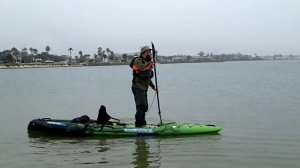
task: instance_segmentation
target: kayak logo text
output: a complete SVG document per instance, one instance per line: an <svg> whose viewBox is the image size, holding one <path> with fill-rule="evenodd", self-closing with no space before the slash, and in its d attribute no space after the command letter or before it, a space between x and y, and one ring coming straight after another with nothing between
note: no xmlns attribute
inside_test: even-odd
<svg viewBox="0 0 300 168"><path fill-rule="evenodd" d="M124 132L131 133L150 133L148 134L153 133L155 132L151 129L134 128L132 129L126 128L125 127Z"/></svg>

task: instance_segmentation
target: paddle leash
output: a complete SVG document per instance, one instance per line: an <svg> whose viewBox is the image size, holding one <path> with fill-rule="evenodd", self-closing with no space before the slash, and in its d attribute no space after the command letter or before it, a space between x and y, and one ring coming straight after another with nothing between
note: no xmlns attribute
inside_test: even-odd
<svg viewBox="0 0 300 168"><path fill-rule="evenodd" d="M154 70L155 80L156 92L158 107L158 112L160 119L160 126L162 123L161 113L160 106L159 96L158 89L157 75L156 70L156 64L154 64ZM151 42L152 46L153 60L154 61L156 62L156 52L155 47L153 43L154 42Z"/></svg>

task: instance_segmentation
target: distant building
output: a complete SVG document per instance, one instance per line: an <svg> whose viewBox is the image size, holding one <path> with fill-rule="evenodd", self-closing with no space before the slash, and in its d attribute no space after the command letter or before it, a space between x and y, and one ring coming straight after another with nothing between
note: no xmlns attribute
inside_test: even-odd
<svg viewBox="0 0 300 168"><path fill-rule="evenodd" d="M131 60L133 56L137 56L140 54L137 52L133 53L135 52L129 52L127 53L116 53L114 54L115 58L116 61L119 62L130 62L130 60ZM126 59L124 59L124 57L122 56L126 55Z"/></svg>
<svg viewBox="0 0 300 168"><path fill-rule="evenodd" d="M172 57L171 61L172 59L172 62L182 62L187 60L188 59L184 56L176 56Z"/></svg>
<svg viewBox="0 0 300 168"><path fill-rule="evenodd" d="M45 63L48 64L53 64L55 62L51 60L46 60Z"/></svg>

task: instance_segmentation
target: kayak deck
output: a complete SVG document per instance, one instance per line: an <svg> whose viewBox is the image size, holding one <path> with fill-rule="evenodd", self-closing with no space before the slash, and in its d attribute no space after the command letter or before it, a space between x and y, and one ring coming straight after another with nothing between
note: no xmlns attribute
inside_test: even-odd
<svg viewBox="0 0 300 168"><path fill-rule="evenodd" d="M206 125L187 123L178 123L174 122L166 123L159 125L150 124L140 128L134 126L134 124L117 123L113 123L102 125L95 122L83 123L73 123L69 120L52 119L46 118L48 119L35 119L29 122L27 129L29 133L34 132L39 132L59 134L79 135L100 136L138 136L142 135L143 136L147 135L154 136L180 135L205 134L217 133L223 129L222 128L214 125Z"/></svg>

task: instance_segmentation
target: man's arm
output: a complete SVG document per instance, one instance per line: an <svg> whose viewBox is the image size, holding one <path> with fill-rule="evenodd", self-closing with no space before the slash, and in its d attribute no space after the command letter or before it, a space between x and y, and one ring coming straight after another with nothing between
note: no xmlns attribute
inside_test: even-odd
<svg viewBox="0 0 300 168"><path fill-rule="evenodd" d="M139 71L144 71L150 69L151 69L154 64L152 61L147 62L145 63L140 59L136 59L134 63L134 65L136 65L138 67Z"/></svg>

